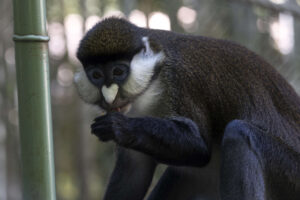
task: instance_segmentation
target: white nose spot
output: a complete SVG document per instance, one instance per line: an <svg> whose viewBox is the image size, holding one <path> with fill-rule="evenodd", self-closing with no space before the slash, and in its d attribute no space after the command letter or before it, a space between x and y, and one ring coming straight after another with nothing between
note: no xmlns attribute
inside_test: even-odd
<svg viewBox="0 0 300 200"><path fill-rule="evenodd" d="M115 99L118 92L119 87L118 85L114 83L115 84L112 84L109 88L104 85L101 90L104 98L107 103L112 104Z"/></svg>

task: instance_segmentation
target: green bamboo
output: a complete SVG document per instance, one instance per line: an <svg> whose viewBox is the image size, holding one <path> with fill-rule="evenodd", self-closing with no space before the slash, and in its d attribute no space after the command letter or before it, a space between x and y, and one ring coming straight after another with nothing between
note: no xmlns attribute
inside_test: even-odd
<svg viewBox="0 0 300 200"><path fill-rule="evenodd" d="M47 35L46 27L45 0L14 0L14 33L17 75L18 92L19 114L20 139L21 143L23 200L56 200L55 189L54 165L53 156L52 129L49 84L49 75L48 52L47 43L49 39Z"/></svg>

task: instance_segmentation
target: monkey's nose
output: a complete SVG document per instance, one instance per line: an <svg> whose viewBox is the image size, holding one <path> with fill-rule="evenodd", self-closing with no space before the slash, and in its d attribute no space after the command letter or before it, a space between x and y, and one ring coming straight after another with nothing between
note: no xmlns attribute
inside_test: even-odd
<svg viewBox="0 0 300 200"><path fill-rule="evenodd" d="M115 83L111 84L108 88L106 85L103 85L101 91L103 96L105 100L108 104L112 104L116 97L119 89L119 86L116 84Z"/></svg>

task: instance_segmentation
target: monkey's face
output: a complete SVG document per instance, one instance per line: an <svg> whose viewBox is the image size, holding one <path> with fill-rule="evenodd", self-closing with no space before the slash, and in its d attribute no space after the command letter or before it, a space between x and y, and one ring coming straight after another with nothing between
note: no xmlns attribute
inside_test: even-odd
<svg viewBox="0 0 300 200"><path fill-rule="evenodd" d="M135 101L147 91L154 80L154 75L159 62L163 60L164 56L162 52L155 53L150 46L148 37L140 37L140 41L135 43L140 45L132 56L128 56L131 52L126 52L121 54L117 52L112 52L108 50L110 53L91 55L86 53L90 44L86 44L91 41L89 38L84 38L81 43L78 54L83 55L80 60L83 65L83 69L76 73L74 79L79 93L82 99L87 102L98 105L108 112L114 111L126 113L130 110ZM103 49L99 49L99 52L103 52ZM89 37L88 33L85 37ZM121 56L125 54L126 56Z"/></svg>
<svg viewBox="0 0 300 200"><path fill-rule="evenodd" d="M130 70L130 63L127 61L111 61L113 62L101 63L90 63L85 66L85 73L87 77L89 83L85 84L90 84L94 86L94 91L90 90L90 95L95 95L98 97L92 97L94 102L90 102L98 105L102 108L109 112L111 111L126 112L130 107L130 96L126 95L123 86L125 82L128 78ZM84 100L90 101L89 96L86 96L88 99L84 98ZM81 90L78 91L81 92Z"/></svg>

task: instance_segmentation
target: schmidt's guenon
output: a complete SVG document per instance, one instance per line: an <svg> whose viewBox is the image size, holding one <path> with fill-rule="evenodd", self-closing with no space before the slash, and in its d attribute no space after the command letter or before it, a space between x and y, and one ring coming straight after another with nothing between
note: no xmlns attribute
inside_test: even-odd
<svg viewBox="0 0 300 200"><path fill-rule="evenodd" d="M182 200L205 199L240 200L300 200L300 99L290 85L266 62L254 53L241 46L228 41L198 36L194 36L159 30L140 28L123 19L115 18L108 18L95 25L83 38L76 53L84 68L75 75L75 81L82 99L89 103L97 105L107 111L106 115L96 118L91 126L92 132L102 141L114 141L118 147L118 155L116 165L110 180L104 199L109 200L138 200L143 199L151 182L156 165L162 163L169 166L149 196L149 200Z"/></svg>

